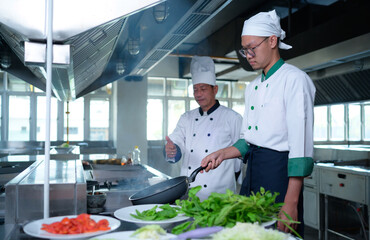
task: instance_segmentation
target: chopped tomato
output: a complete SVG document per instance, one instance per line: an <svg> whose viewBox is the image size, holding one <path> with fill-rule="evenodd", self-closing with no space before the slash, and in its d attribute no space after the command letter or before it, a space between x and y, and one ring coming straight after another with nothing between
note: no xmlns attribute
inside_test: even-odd
<svg viewBox="0 0 370 240"><path fill-rule="evenodd" d="M84 213L79 215L75 218L64 218L59 222L54 222L50 224L43 224L41 229L54 234L75 234L91 232L100 231L105 231L110 229L109 223L105 218L97 222L90 218L90 215Z"/></svg>

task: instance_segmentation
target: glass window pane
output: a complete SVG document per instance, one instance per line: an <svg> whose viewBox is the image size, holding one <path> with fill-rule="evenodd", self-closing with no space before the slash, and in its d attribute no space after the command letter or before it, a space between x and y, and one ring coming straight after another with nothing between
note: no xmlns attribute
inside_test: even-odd
<svg viewBox="0 0 370 240"><path fill-rule="evenodd" d="M68 123L67 122L67 102L64 103L64 113L65 111L64 118L64 141L83 141L84 135L84 99L82 98L77 99L77 100L69 102L69 119ZM67 137L67 124L68 124L69 134L68 135L68 140Z"/></svg>
<svg viewBox="0 0 370 240"><path fill-rule="evenodd" d="M150 140L162 140L163 138L163 100L161 99L148 99L147 106L147 139Z"/></svg>
<svg viewBox="0 0 370 240"><path fill-rule="evenodd" d="M163 78L157 78L149 77L148 80L148 95L153 96L164 96L165 94L164 87L165 79Z"/></svg>
<svg viewBox="0 0 370 240"><path fill-rule="evenodd" d="M187 86L188 80L184 79L180 79L168 78L166 82L167 96L174 96L183 97L187 96Z"/></svg>
<svg viewBox="0 0 370 240"><path fill-rule="evenodd" d="M349 104L348 107L349 127L349 140L356 141L360 141L361 139L361 105L357 104Z"/></svg>
<svg viewBox="0 0 370 240"><path fill-rule="evenodd" d="M370 105L364 105L364 126L365 124L364 129L365 127L364 132L364 140L370 140Z"/></svg>
<svg viewBox="0 0 370 240"><path fill-rule="evenodd" d="M193 83L192 85L190 81L189 83L188 90L188 96L192 98L194 97L193 92L194 92L193 87Z"/></svg>
<svg viewBox="0 0 370 240"><path fill-rule="evenodd" d="M218 92L216 96L216 98L229 98L229 92L230 86L230 82L222 81L217 81L218 88Z"/></svg>
<svg viewBox="0 0 370 240"><path fill-rule="evenodd" d="M198 108L199 108L199 104L194 100L190 100L190 110L192 110Z"/></svg>
<svg viewBox="0 0 370 240"><path fill-rule="evenodd" d="M14 96L9 96L9 141L29 141L30 119L30 100L29 96L16 96L12 95ZM22 106L22 110L20 112L19 106Z"/></svg>
<svg viewBox="0 0 370 240"><path fill-rule="evenodd" d="M242 116L243 116L245 108L245 103L243 102L232 102L232 109L238 113Z"/></svg>
<svg viewBox="0 0 370 240"><path fill-rule="evenodd" d="M315 107L314 110L314 141L324 141L328 140L327 131L327 106L323 106L319 107Z"/></svg>
<svg viewBox="0 0 370 240"><path fill-rule="evenodd" d="M36 137L37 141L45 141L46 133L46 96L38 96L37 99L37 124ZM57 139L57 112L58 100L55 98L51 98L50 121L50 140L52 141L56 141Z"/></svg>
<svg viewBox="0 0 370 240"><path fill-rule="evenodd" d="M241 99L245 98L244 97L245 87L246 89L247 83L245 82L233 82L231 83L232 89L232 98Z"/></svg>
<svg viewBox="0 0 370 240"><path fill-rule="evenodd" d="M30 92L31 90L31 85L24 81L10 74L8 74L9 82L8 87L9 91L26 92Z"/></svg>
<svg viewBox="0 0 370 240"><path fill-rule="evenodd" d="M172 133L175 128L180 117L185 111L185 100L168 100L168 132L169 134Z"/></svg>
<svg viewBox="0 0 370 240"><path fill-rule="evenodd" d="M227 107L228 107L228 101L223 101L221 100L219 101L220 105Z"/></svg>
<svg viewBox="0 0 370 240"><path fill-rule="evenodd" d="M90 140L92 141L97 140L102 141L109 140L109 99L94 99L90 101Z"/></svg>
<svg viewBox="0 0 370 240"><path fill-rule="evenodd" d="M331 133L330 140L337 141L344 140L344 131L345 127L344 116L344 105L334 105L330 107L331 123L330 121Z"/></svg>

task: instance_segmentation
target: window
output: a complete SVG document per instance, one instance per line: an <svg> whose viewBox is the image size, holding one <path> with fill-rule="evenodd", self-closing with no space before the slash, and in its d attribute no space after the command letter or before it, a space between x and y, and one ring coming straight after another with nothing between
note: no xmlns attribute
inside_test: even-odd
<svg viewBox="0 0 370 240"><path fill-rule="evenodd" d="M0 122L2 129L0 136L2 141L45 141L46 129L46 95L43 91L8 73L0 72L0 111L3 121ZM94 140L105 141L110 139L109 134L111 133L109 124L110 118L110 102L112 89L112 83L107 85L90 93L82 98L69 102L69 140L74 141ZM50 141L63 141L67 140L67 120L66 116L67 106L66 102L61 102L52 96L51 100L50 125ZM3 86L7 86L6 90Z"/></svg>
<svg viewBox="0 0 370 240"><path fill-rule="evenodd" d="M199 108L199 106L193 96L193 86L190 79L171 78L149 77L148 82L147 120L147 140L163 140L165 136L171 133L175 128L181 115L187 111ZM241 82L217 81L219 88L216 97L219 101L221 105L228 107L233 107L234 110L240 113L244 112L244 90L247 83ZM167 112L163 112L166 107Z"/></svg>
<svg viewBox="0 0 370 240"><path fill-rule="evenodd" d="M150 140L161 140L163 136L163 100L161 99L148 99L147 106L147 139Z"/></svg>
<svg viewBox="0 0 370 240"><path fill-rule="evenodd" d="M358 144L369 144L365 142L370 140L370 106L369 102L360 102L356 103L341 104L328 106L318 106L314 108L314 141L325 141L324 145L331 142L338 144L348 144L349 141Z"/></svg>
<svg viewBox="0 0 370 240"><path fill-rule="evenodd" d="M165 90L164 92L165 86L165 79L163 78L148 78L148 95L153 96L164 96L165 94Z"/></svg>
<svg viewBox="0 0 370 240"><path fill-rule="evenodd" d="M232 104L232 109L238 113L242 116L243 116L245 108L245 103L243 102L237 101L239 102L233 101Z"/></svg>
<svg viewBox="0 0 370 240"><path fill-rule="evenodd" d="M348 107L348 139L352 141L360 141L361 139L361 105L359 104L349 104Z"/></svg>
<svg viewBox="0 0 370 240"><path fill-rule="evenodd" d="M37 99L37 125L36 140L39 141L45 141L46 133L46 96L38 96ZM51 98L50 120L50 141L56 141L57 139L57 114L58 100L54 98Z"/></svg>
<svg viewBox="0 0 370 240"><path fill-rule="evenodd" d="M64 108L65 112L64 117L64 141L83 141L84 139L84 98L80 98L76 100L68 103L66 101L64 104ZM69 114L66 113L69 112Z"/></svg>
<svg viewBox="0 0 370 240"><path fill-rule="evenodd" d="M30 125L30 96L18 96L10 95L9 98L9 138L8 136L9 141L29 141L30 133L29 135ZM23 106L21 112L19 106Z"/></svg>
<svg viewBox="0 0 370 240"><path fill-rule="evenodd" d="M344 105L334 105L330 107L330 140L337 141L343 141L344 139L345 130L344 113Z"/></svg>
<svg viewBox="0 0 370 240"><path fill-rule="evenodd" d="M185 100L168 100L168 133L172 133L176 126L178 121L183 113L185 112Z"/></svg>
<svg viewBox="0 0 370 240"><path fill-rule="evenodd" d="M365 128L364 133L364 140L365 140L369 141L370 139L370 104L368 104L364 106L364 124Z"/></svg>
<svg viewBox="0 0 370 240"><path fill-rule="evenodd" d="M187 88L188 80L186 79L176 79L168 78L166 82L167 96L171 96L186 97L187 95Z"/></svg>
<svg viewBox="0 0 370 240"><path fill-rule="evenodd" d="M109 99L92 99L94 100L90 100L90 138L88 138L92 141L97 140L101 141L105 141L109 140Z"/></svg>
<svg viewBox="0 0 370 240"><path fill-rule="evenodd" d="M314 110L314 140L317 141L324 141L328 140L327 130L328 125L327 118L327 106L321 106L319 107L315 107Z"/></svg>

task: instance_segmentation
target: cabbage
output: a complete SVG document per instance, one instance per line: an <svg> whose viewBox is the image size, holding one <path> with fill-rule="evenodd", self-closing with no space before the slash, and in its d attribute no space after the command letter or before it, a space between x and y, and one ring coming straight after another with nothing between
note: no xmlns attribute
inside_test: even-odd
<svg viewBox="0 0 370 240"><path fill-rule="evenodd" d="M139 239L146 239L159 240L161 237L161 235L166 235L166 231L159 225L155 225L157 224L153 225L147 225L136 230L136 231L131 235L136 237Z"/></svg>
<svg viewBox="0 0 370 240"><path fill-rule="evenodd" d="M257 223L245 223L237 222L235 226L231 228L226 228L219 232L213 235L213 240L288 240L291 235L271 229L266 229Z"/></svg>

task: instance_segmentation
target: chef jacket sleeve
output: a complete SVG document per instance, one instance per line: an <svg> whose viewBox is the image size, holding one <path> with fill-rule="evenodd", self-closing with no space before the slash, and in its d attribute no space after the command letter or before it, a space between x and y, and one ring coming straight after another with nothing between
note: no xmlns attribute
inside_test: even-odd
<svg viewBox="0 0 370 240"><path fill-rule="evenodd" d="M239 151L241 155L242 158L244 159L245 156L249 148L249 147L246 141L244 140L246 139L239 139L235 144L234 142L233 147L236 147Z"/></svg>
<svg viewBox="0 0 370 240"><path fill-rule="evenodd" d="M288 164L288 177L308 176L312 173L313 165L313 106L314 102L315 88L312 81L307 74L299 70L299 72L289 73L287 75L287 80L284 95L286 111L286 119L288 134L289 157Z"/></svg>

